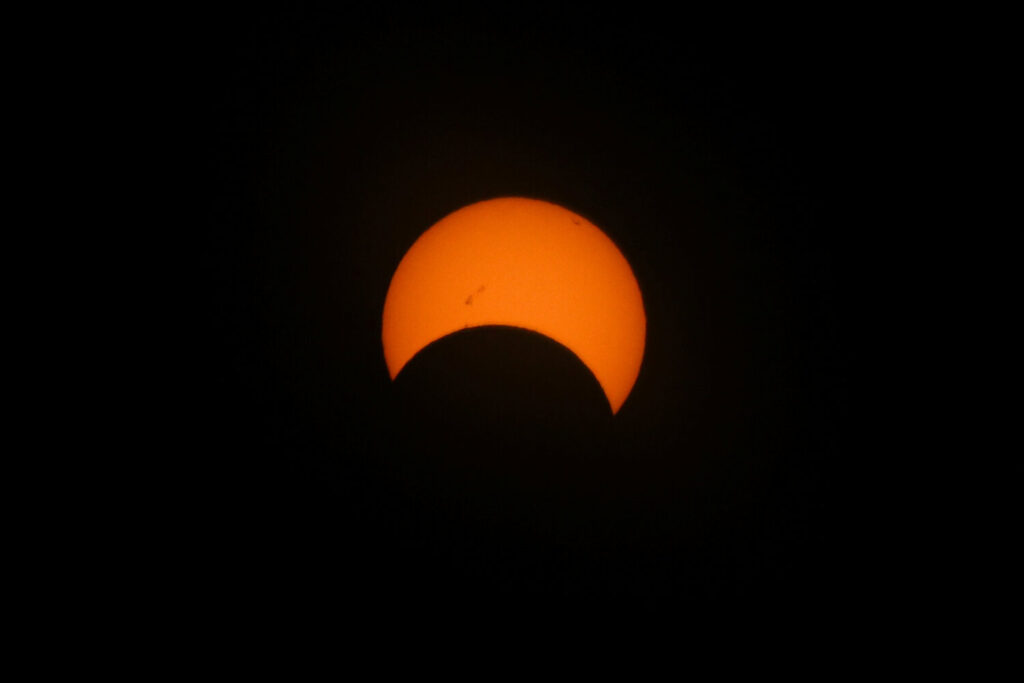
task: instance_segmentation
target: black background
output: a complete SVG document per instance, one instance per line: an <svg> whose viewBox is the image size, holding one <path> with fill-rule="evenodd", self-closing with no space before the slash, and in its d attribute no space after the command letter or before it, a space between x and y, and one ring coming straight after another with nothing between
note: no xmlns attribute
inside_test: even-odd
<svg viewBox="0 0 1024 683"><path fill-rule="evenodd" d="M850 526L851 482L860 467L851 439L848 369L854 346L847 318L857 179L859 51L837 28L741 31L697 19L549 11L484 15L368 15L353 11L209 17L185 52L196 137L202 218L196 242L199 323L191 389L180 397L185 420L191 571L205 591L230 599L303 600L337 597L356 609L439 600L449 604L556 599L660 605L688 599L742 597L819 602L851 596L860 582L861 542ZM388 378L380 342L381 311L391 275L410 244L438 219L468 203L499 196L544 198L586 216L616 242L637 274L648 316L647 348L639 380L615 417L591 374L571 353L537 334L505 328L472 329L438 341L416 357L393 384Z"/></svg>

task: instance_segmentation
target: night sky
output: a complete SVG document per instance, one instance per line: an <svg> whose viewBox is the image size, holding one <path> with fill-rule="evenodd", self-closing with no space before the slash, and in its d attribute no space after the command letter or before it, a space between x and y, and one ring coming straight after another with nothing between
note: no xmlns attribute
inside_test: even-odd
<svg viewBox="0 0 1024 683"><path fill-rule="evenodd" d="M187 426L185 464L195 489L191 516L193 576L208 594L238 604L340 600L356 611L424 605L615 603L661 606L694 599L765 599L815 603L834 601L856 589L860 541L851 530L851 479L859 466L850 431L855 406L846 386L854 348L847 330L853 234L848 189L854 175L849 44L829 33L767 32L744 35L694 20L571 13L519 16L295 14L211 17L189 52L202 207L195 251L199 318L193 391L180 399ZM381 311L392 273L416 238L443 216L467 204L503 195L549 200L588 218L614 240L632 266L643 293L648 324L646 357L633 392L615 417L590 371L567 350L537 333L485 327L452 335L424 349L392 384L380 348Z"/></svg>

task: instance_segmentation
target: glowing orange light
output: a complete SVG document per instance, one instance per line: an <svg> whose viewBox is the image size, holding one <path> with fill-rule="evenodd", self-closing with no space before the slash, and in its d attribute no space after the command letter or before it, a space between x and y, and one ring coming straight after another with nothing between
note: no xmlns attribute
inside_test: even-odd
<svg viewBox="0 0 1024 683"><path fill-rule="evenodd" d="M472 204L445 217L424 233L407 252L393 276L384 306L382 334L385 358L392 380L415 354L435 340L465 328L489 325L517 326L543 334L573 351L592 372L605 392L613 413L617 412L629 394L638 375L644 351L646 322L640 290L629 264L613 242L589 221L555 204L524 198L500 198Z"/></svg>

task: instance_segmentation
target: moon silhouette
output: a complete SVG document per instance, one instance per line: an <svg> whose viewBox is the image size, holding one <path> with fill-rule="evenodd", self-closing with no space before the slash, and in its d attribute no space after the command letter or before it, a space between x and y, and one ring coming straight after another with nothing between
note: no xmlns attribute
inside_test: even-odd
<svg viewBox="0 0 1024 683"><path fill-rule="evenodd" d="M545 335L572 351L591 371L603 389L613 413L617 413L631 391L639 372L645 348L646 319L639 285L625 257L608 236L584 218L560 206L540 200L512 197L480 201L449 214L423 233L403 257L392 278L384 305L382 335L386 363L392 380L419 351L437 339L466 328L494 325L524 328Z"/></svg>

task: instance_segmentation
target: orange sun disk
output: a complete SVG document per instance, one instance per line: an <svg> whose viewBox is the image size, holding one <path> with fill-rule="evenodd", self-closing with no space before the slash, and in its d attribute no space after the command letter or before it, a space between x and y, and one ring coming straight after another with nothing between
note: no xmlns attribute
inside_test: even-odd
<svg viewBox="0 0 1024 683"><path fill-rule="evenodd" d="M638 375L644 351L646 320L640 290L629 264L614 243L592 223L566 209L544 201L521 198L499 198L471 204L448 215L422 234L403 258L393 276L384 307L382 336L386 363L392 379L426 345L453 332L472 327L495 325L520 327L543 334L571 350L590 369L604 391L614 414L628 397Z"/></svg>

